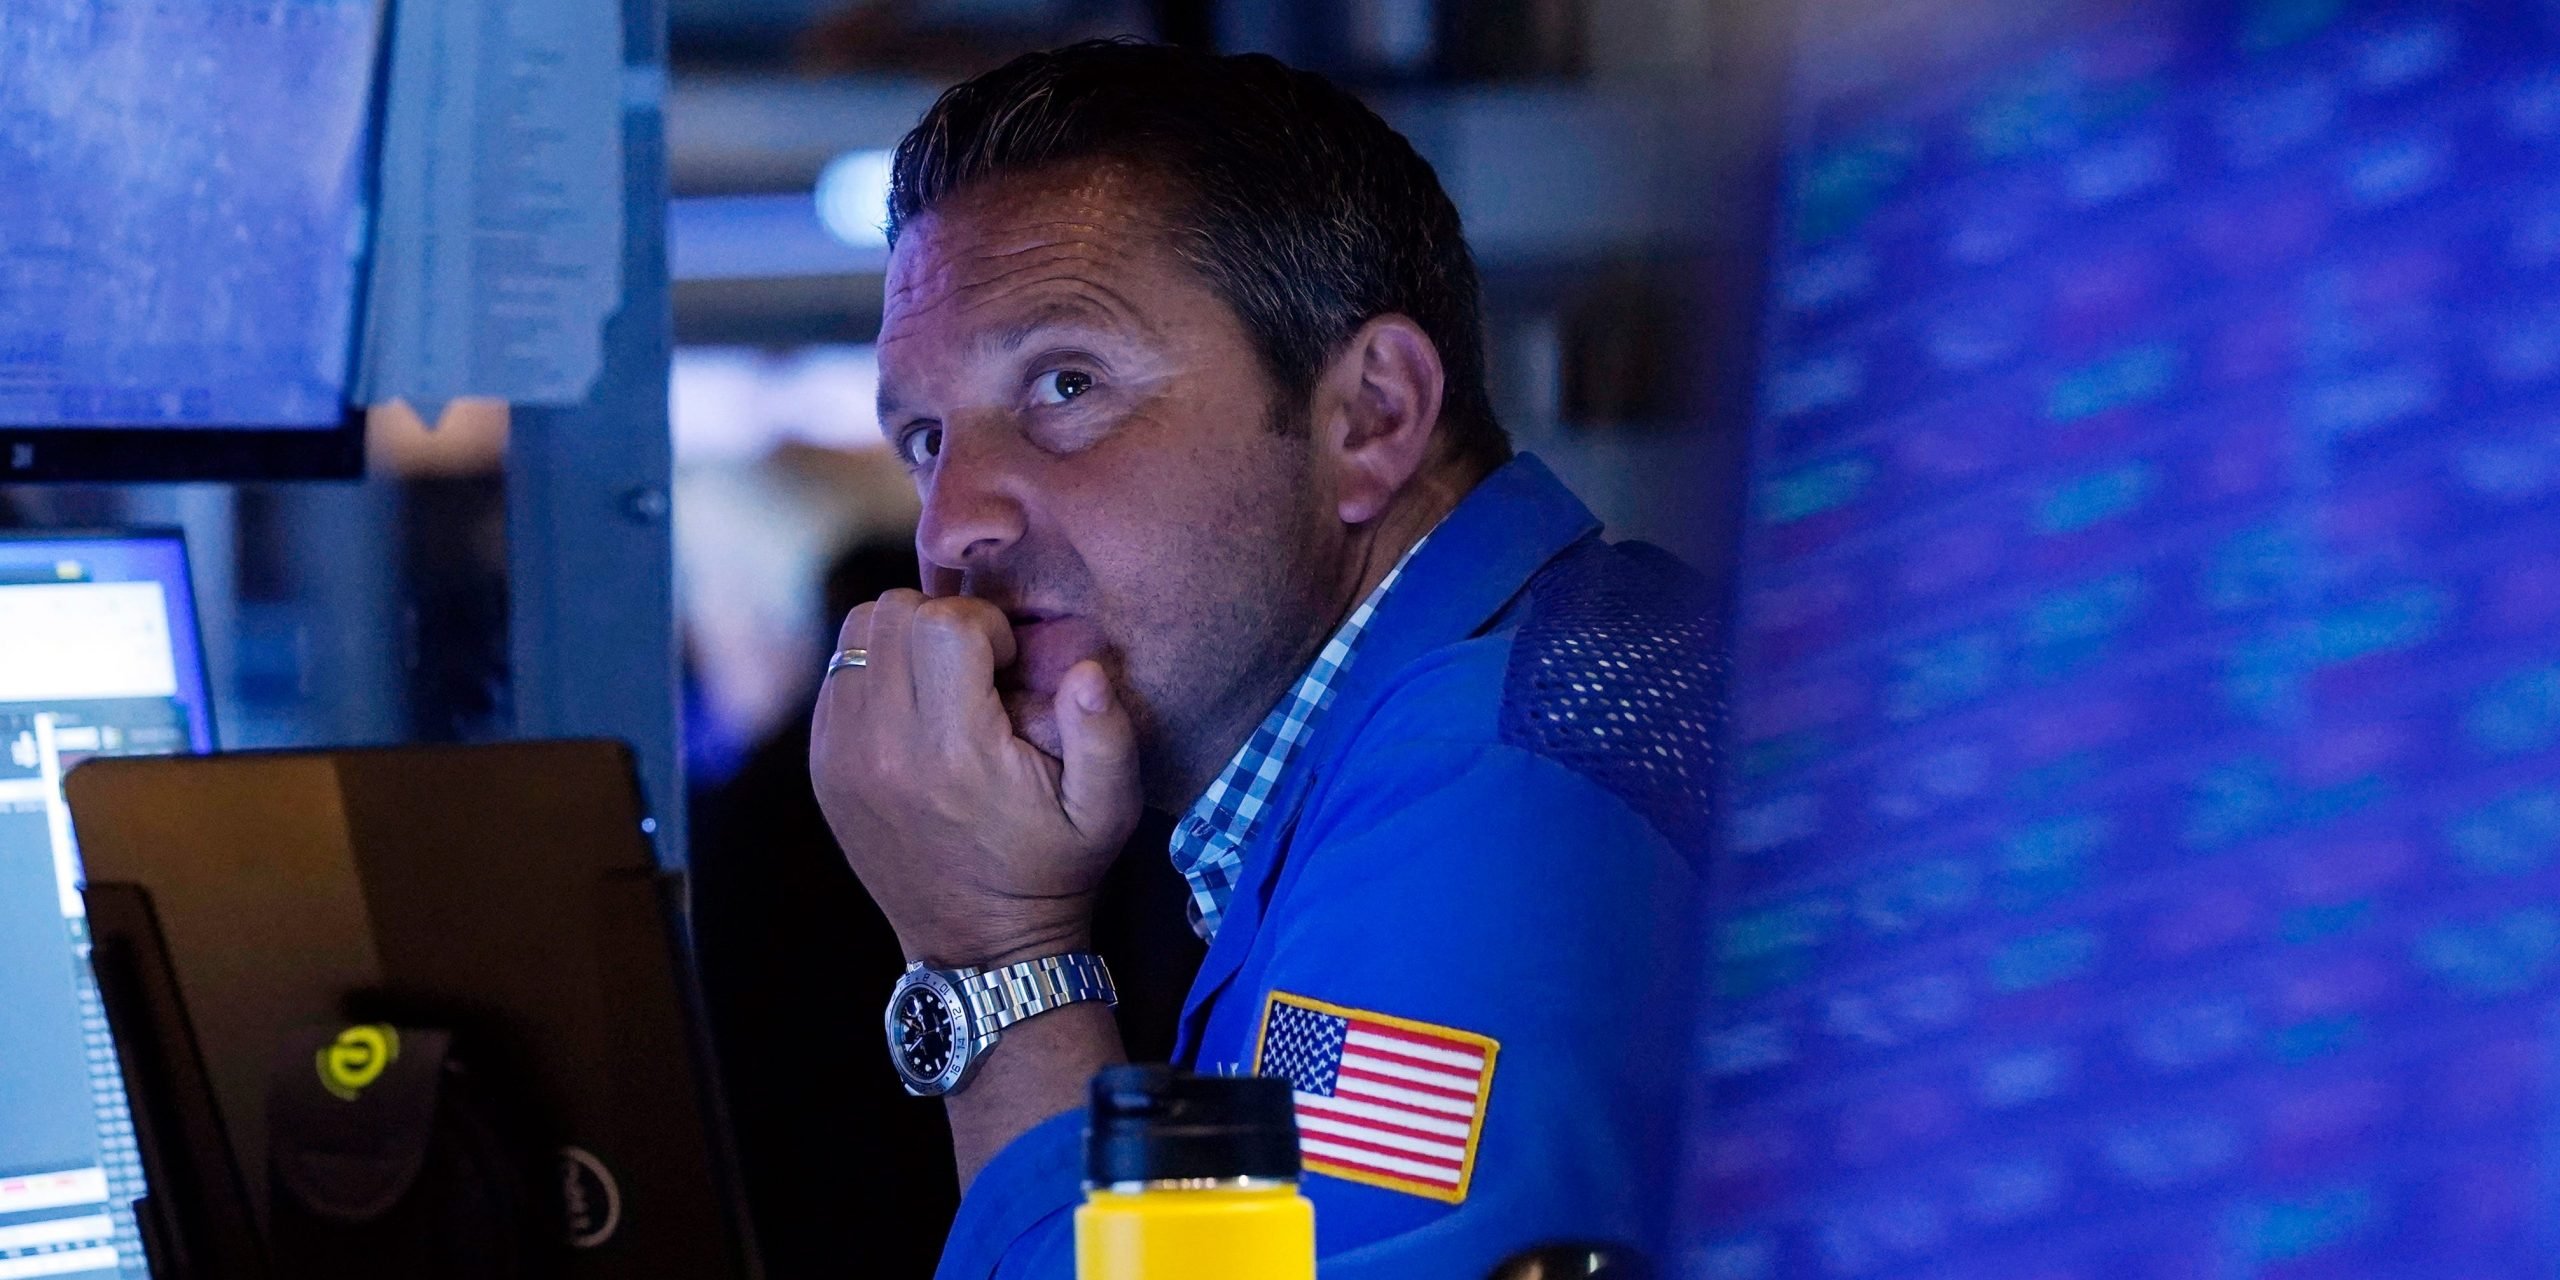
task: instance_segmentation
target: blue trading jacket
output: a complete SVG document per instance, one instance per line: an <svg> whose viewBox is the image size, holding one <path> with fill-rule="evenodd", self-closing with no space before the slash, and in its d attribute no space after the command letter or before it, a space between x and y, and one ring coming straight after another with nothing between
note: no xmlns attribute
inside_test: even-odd
<svg viewBox="0 0 2560 1280"><path fill-rule="evenodd" d="M1688 994L1684 980L1721 669L1695 577L1656 548L1603 542L1594 516L1537 461L1523 455L1487 478L1440 526L1384 600L1339 691L1247 848L1234 900L1187 1001L1176 1061L1203 1071L1249 1071L1284 1060L1305 1089L1340 1086L1348 1106L1325 1160L1302 1124L1325 1280L1474 1280L1522 1247L1566 1240L1653 1244L1668 1192ZM1073 1274L1072 1209L1081 1202L1080 1114L1068 1113L1023 1134L984 1169L966 1196L937 1280L1065 1280ZM1341 1032L1366 1026L1413 1030L1421 1057L1350 1061ZM1356 1089L1374 1064L1411 1088ZM1490 1041L1481 1069L1465 1047Z"/></svg>

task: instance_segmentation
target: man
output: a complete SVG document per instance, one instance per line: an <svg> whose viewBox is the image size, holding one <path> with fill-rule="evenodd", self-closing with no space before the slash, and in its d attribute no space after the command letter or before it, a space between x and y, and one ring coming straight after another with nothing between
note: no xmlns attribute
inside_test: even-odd
<svg viewBox="0 0 2560 1280"><path fill-rule="evenodd" d="M1517 1248L1558 1239L1641 1241L1651 1232L1682 1038L1681 923L1691 914L1716 679L1693 581L1660 552L1604 544L1589 513L1531 458L1513 459L1486 395L1476 278L1454 208L1413 149L1352 98L1275 62L1108 42L1033 55L945 94L896 153L880 363L881 424L920 486L923 593L893 592L850 613L814 721L811 769L832 828L915 964L892 997L891 1054L913 1091L944 1096L965 1196L939 1275L1067 1277L1086 1081L1123 1055L1089 945L1094 891L1144 803L1182 814L1170 848L1209 951L1185 1009L1177 1063L1291 1077L1327 1277L1477 1277Z"/></svg>

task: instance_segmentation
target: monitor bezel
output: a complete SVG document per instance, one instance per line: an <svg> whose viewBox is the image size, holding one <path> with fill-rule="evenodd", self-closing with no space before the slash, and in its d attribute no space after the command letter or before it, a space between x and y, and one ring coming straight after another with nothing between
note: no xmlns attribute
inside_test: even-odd
<svg viewBox="0 0 2560 1280"><path fill-rule="evenodd" d="M0 425L0 482L19 483L355 479L363 474L365 413L351 406L334 427L33 427Z"/></svg>

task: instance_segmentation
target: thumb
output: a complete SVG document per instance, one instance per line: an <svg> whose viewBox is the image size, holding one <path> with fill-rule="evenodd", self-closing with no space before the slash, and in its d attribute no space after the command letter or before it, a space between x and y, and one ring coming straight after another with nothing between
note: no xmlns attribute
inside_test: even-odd
<svg viewBox="0 0 2560 1280"><path fill-rule="evenodd" d="M1133 724L1100 664L1089 659L1073 666L1062 680L1053 705L1062 748L1061 804L1072 826L1098 844L1123 841L1138 818L1141 800Z"/></svg>

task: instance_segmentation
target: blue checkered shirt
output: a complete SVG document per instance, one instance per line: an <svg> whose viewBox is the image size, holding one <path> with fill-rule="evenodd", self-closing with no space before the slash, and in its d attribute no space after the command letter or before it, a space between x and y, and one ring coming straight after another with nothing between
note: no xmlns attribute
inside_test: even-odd
<svg viewBox="0 0 2560 1280"><path fill-rule="evenodd" d="M1260 820L1275 786L1307 741L1315 723L1334 701L1336 679L1349 665L1375 611L1428 535L1405 552L1385 578L1364 598L1326 644L1308 670L1253 733L1176 826L1169 847L1171 861L1191 887L1188 913L1193 929L1205 941L1214 940L1237 879L1245 845Z"/></svg>

